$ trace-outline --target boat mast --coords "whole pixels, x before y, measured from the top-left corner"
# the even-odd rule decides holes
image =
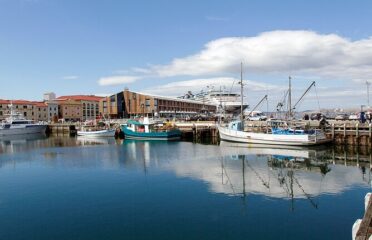
[[[241,61],[241,79],[240,83],[241,87],[241,114],[240,119],[242,123],[244,119],[243,112],[243,64]]]
[[[367,103],[369,108],[370,106],[370,102],[369,91],[369,87],[371,83],[368,81],[366,81],[367,89]]]
[[[288,101],[289,107],[288,111],[289,115],[289,119],[293,118],[292,117],[292,108],[291,104],[292,106],[291,101],[291,76],[289,76],[289,84],[288,97]]]

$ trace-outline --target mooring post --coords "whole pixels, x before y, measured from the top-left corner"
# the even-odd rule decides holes
[[[344,144],[346,144],[347,143],[346,138],[346,123],[344,123],[344,130],[343,128],[344,134]]]
[[[333,122],[331,125],[332,138],[333,142],[335,138],[335,125]]]
[[[359,123],[357,123],[356,126],[356,139],[355,139],[357,147],[359,144]]]

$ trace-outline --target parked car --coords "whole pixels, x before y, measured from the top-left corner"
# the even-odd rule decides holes
[[[347,114],[343,113],[342,114],[338,114],[335,118],[335,120],[345,120],[349,119],[349,116]]]
[[[359,120],[358,114],[352,114],[349,116],[349,120]]]
[[[319,113],[313,113],[310,115],[310,119],[313,120],[321,120],[322,118],[325,119],[327,118],[324,116],[324,114],[317,112]]]
[[[251,112],[247,119],[251,121],[265,121],[267,120],[267,116],[265,115],[260,111],[254,111],[252,112]]]

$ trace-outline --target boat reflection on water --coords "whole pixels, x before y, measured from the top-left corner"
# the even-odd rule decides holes
[[[221,142],[219,146],[215,145],[203,145],[186,142],[140,141],[131,140],[117,141],[112,139],[61,138],[55,137],[45,138],[45,136],[34,137],[30,139],[16,139],[0,140],[0,151],[8,153],[39,149],[34,154],[2,156],[2,165],[6,165],[14,158],[17,162],[46,160],[47,165],[62,166],[67,168],[82,167],[101,167],[113,169],[136,169],[148,173],[163,171],[171,173],[180,178],[187,178],[204,182],[211,193],[248,197],[253,194],[273,199],[308,199],[314,207],[318,207],[317,197],[326,194],[339,194],[356,185],[369,187],[371,182],[371,170],[372,157],[370,152],[362,154],[339,150],[332,147],[310,148],[293,147],[287,148],[276,146],[239,144],[227,142]],[[83,147],[87,145],[97,145],[90,148]],[[69,148],[60,148],[66,146],[76,146]]]
[[[27,149],[31,149],[37,145],[37,142],[41,140],[45,140],[47,137],[45,133],[38,133],[34,134],[14,135],[5,136],[1,136],[0,139],[0,153],[12,153],[18,151]]]
[[[96,145],[104,145],[113,144],[117,142],[117,141],[115,138],[111,137],[112,138],[104,137],[100,137],[102,138],[96,137],[98,138],[94,138],[87,136],[77,136],[76,141],[78,146],[79,145],[83,146]]]
[[[186,177],[205,182],[210,192],[218,194],[225,194],[233,196],[249,197],[250,194],[261,195],[269,198],[292,199],[307,199],[313,207],[318,208],[317,197],[326,194],[339,194],[356,185],[363,185],[368,187],[371,181],[369,156],[365,156],[364,161],[360,161],[358,166],[355,161],[346,163],[337,160],[337,156],[332,149],[322,148],[306,148],[296,147],[288,148],[259,145],[239,145],[221,142],[220,146],[194,144],[190,143],[165,143],[142,141],[143,142],[125,140],[123,144],[126,164],[135,165],[144,169],[144,172],[154,171],[154,168],[172,172],[179,177]]]

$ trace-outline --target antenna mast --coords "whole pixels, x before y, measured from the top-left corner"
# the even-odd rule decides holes
[[[289,119],[292,119],[292,108],[291,104],[292,106],[291,99],[291,76],[289,76],[289,85],[288,96],[289,112]]]
[[[241,114],[240,119],[242,123],[244,119],[243,112],[243,64],[241,61],[241,79],[240,83],[241,87]]]

